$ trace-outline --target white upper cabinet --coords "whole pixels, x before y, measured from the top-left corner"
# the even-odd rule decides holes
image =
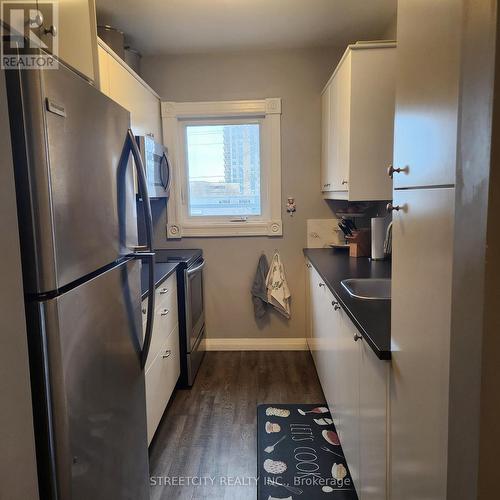
[[[420,2],[416,0],[400,2],[398,9],[398,31],[397,82],[395,121],[394,167],[404,169],[399,173],[394,173],[394,188],[400,188],[454,185],[456,169],[460,56],[461,3],[450,0]]]
[[[95,5],[95,0],[57,0],[50,2],[38,2],[38,8],[43,14],[43,23],[40,29],[40,38],[44,43],[53,38],[57,38],[57,49],[60,59],[91,81],[97,81],[98,72],[97,65],[97,35]],[[57,7],[57,22],[53,16],[53,6]],[[46,43],[49,48],[52,44]]]
[[[344,55],[324,90],[322,98],[322,191],[325,198],[355,201],[388,200],[392,198],[392,182],[387,173],[388,166],[392,163],[394,122],[396,45],[392,43],[359,43],[348,47]]]
[[[153,135],[156,142],[163,143],[161,119],[160,100],[159,96],[123,61],[103,42],[99,39],[99,56],[100,90],[122,106],[130,111],[132,132],[136,135]]]

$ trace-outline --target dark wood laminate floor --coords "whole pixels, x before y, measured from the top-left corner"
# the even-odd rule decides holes
[[[221,500],[256,500],[256,406],[262,403],[316,403],[325,402],[310,353],[305,351],[291,352],[268,352],[208,352],[193,388],[189,390],[177,390],[160,425],[150,450],[150,464],[152,480],[157,482],[151,488],[151,500],[184,500],[214,499]],[[194,484],[172,485],[175,480],[189,481],[189,476],[205,483],[199,486]]]

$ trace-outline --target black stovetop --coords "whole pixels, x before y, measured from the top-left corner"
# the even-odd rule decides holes
[[[187,267],[191,266],[195,262],[202,257],[203,253],[201,249],[155,249],[156,257],[155,259],[157,263],[165,262],[171,263],[176,262]]]

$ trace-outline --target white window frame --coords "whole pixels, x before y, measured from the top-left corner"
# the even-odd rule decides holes
[[[281,214],[281,98],[276,98],[258,100],[205,102],[161,102],[164,143],[168,149],[169,157],[172,167],[172,185],[168,207],[167,239],[176,239],[191,237],[254,236],[281,236],[283,232]],[[237,123],[260,123],[261,209],[261,216],[248,216],[245,220],[231,221],[230,217],[189,216],[186,151],[186,126],[195,124],[204,125],[233,122]]]

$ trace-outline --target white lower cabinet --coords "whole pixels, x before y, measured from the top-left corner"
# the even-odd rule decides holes
[[[180,372],[179,345],[179,330],[177,326],[171,333],[146,372],[146,398],[148,444],[150,443],[161,419],[178,379]]]
[[[179,335],[176,273],[174,273],[162,284],[155,290],[155,304],[153,330],[149,353],[145,368],[148,444],[151,442],[163,414],[176,385],[180,372]],[[143,325],[143,331],[146,326],[147,308],[148,302],[146,298],[142,303]]]
[[[389,363],[378,359],[366,342],[359,338],[359,332],[312,265],[308,262],[308,289],[310,334],[308,340],[320,381],[340,439],[358,495],[361,500],[385,500],[387,496],[387,442]]]

